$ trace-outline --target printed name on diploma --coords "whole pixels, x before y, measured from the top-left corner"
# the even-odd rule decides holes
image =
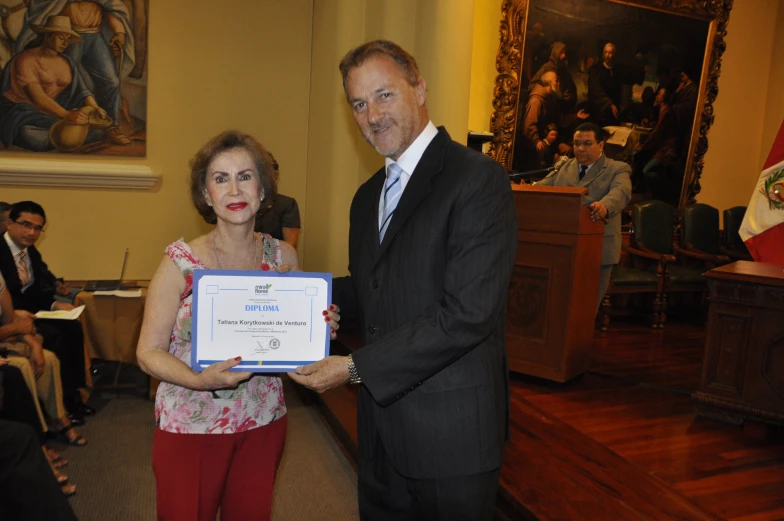
[[[284,273],[199,270],[194,273],[194,321],[192,345],[192,367],[199,372],[212,363],[239,356],[243,358],[236,371],[278,372],[316,361],[328,355],[329,343],[329,327],[323,319],[322,311],[328,308],[331,301],[331,274],[292,272]]]

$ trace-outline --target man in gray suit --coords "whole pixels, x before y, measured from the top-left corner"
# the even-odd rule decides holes
[[[350,210],[349,253],[350,281],[341,288],[333,287],[333,301],[345,308],[358,304],[364,346],[347,357],[333,356],[297,370],[292,379],[320,392],[348,381],[358,385],[358,489],[360,515],[363,521],[482,521],[492,519],[505,441],[508,435],[509,388],[504,329],[507,292],[515,257],[517,234],[515,207],[507,174],[498,163],[451,140],[444,128],[436,128],[428,117],[426,85],[412,56],[391,41],[372,41],[348,52],[340,64],[347,99],[363,137],[386,159],[386,165],[358,189]]]
[[[602,220],[605,224],[597,306],[597,312],[607,290],[613,265],[617,264],[620,258],[621,246],[621,212],[631,200],[631,168],[628,164],[607,158],[603,153],[604,142],[603,129],[592,123],[583,123],[577,127],[573,139],[575,159],[571,159],[553,174],[534,184],[540,186],[567,186],[588,188],[588,193],[583,202],[591,208],[591,217],[593,221]]]

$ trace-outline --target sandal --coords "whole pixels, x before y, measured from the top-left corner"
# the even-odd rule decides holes
[[[85,446],[87,443],[87,439],[83,436],[79,434],[75,430],[75,425],[68,425],[58,430],[58,435],[62,437],[69,445],[76,446]],[[70,436],[67,434],[71,431],[75,432],[75,436]]]
[[[68,464],[68,460],[54,450],[47,446],[44,446],[44,449],[47,459],[50,463],[55,469],[59,469],[64,467]]]

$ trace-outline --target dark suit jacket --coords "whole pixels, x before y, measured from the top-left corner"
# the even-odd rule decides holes
[[[48,269],[47,265],[43,261],[40,254],[34,246],[29,247],[27,251],[32,267],[34,281],[30,287],[23,293],[14,258],[9,247],[4,238],[0,235],[0,271],[5,279],[7,288],[12,297],[14,308],[26,310],[34,313],[40,310],[49,310],[54,300],[56,282],[55,277]]]
[[[516,213],[506,171],[494,161],[451,140],[442,127],[419,162],[399,202],[381,245],[378,236],[378,202],[386,176],[383,168],[359,188],[352,203],[350,218],[349,270],[363,330],[364,344],[353,356],[360,378],[358,422],[360,461],[372,456],[377,436],[395,468],[406,477],[432,479],[480,473],[500,467],[508,426],[509,390],[504,328],[507,292],[515,256],[517,237]]]

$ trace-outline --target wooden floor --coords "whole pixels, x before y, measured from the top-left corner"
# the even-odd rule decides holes
[[[668,323],[663,331],[653,331],[642,324],[616,322],[607,333],[596,332],[592,371],[567,384],[555,384],[518,375],[512,376],[511,436],[502,470],[498,519],[554,520],[675,519],[723,519],[743,521],[784,520],[784,436],[781,429],[753,423],[738,427],[696,417],[690,393],[698,387],[705,327],[686,323]],[[346,387],[323,395],[326,413],[351,451],[356,441],[354,393]]]

